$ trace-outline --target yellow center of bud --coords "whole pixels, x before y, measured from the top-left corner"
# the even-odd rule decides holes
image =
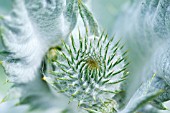
[[[94,60],[96,59],[90,58],[86,60],[88,61],[87,62],[88,66],[91,70],[98,69],[99,69],[99,66],[98,61]]]

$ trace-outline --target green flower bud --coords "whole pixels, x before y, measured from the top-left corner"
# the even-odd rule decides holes
[[[75,39],[72,35],[70,38],[71,45],[67,45],[64,41],[63,43],[65,51],[57,51],[56,54],[58,55],[55,60],[52,61],[51,64],[54,68],[50,70],[50,75],[45,76],[43,79],[53,86],[58,92],[63,93],[68,96],[72,100],[78,101],[78,105],[86,110],[91,112],[112,113],[116,111],[116,102],[112,99],[114,95],[120,92],[120,83],[126,79],[128,71],[126,67],[129,63],[125,64],[126,56],[127,51],[122,54],[122,47],[119,40],[117,43],[113,44],[114,37],[108,40],[108,35],[104,35],[104,31],[100,37],[92,36],[88,37],[87,34],[83,39],[79,32],[79,38],[78,43],[75,43]]]

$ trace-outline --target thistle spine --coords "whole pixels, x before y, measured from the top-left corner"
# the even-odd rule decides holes
[[[127,51],[121,54],[121,51],[124,46],[120,46],[120,41],[113,45],[112,46],[114,38],[108,39],[108,35],[103,32],[100,37],[94,36],[90,38],[87,34],[83,39],[79,31],[78,47],[76,44],[74,38],[71,34],[70,39],[71,43],[69,47],[63,40],[64,51],[59,51],[55,53],[60,56],[53,60],[52,64],[55,68],[54,70],[50,70],[50,75],[46,77],[53,80],[52,86],[56,88],[58,92],[63,93],[69,97],[70,97],[70,100],[75,100],[79,102],[79,106],[89,111],[90,110],[102,113],[106,113],[107,111],[104,112],[103,110],[106,103],[109,105],[116,102],[112,98],[113,96],[121,91],[119,88],[120,83],[126,79],[128,73],[126,67],[129,63],[125,64],[126,57]],[[115,105],[108,109],[112,109],[111,113],[116,111]]]

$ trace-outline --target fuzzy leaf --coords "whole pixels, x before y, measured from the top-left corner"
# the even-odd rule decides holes
[[[169,72],[170,66],[170,62],[169,58],[170,54],[169,48],[170,38],[169,40],[170,34],[170,1],[168,0],[132,0],[132,2],[123,10],[118,19],[116,23],[115,29],[114,33],[115,31],[117,33],[117,37],[123,36],[126,43],[126,48],[130,49],[129,55],[130,59],[133,59],[133,62],[131,62],[131,77],[134,78],[133,81],[130,80],[126,82],[123,88],[124,89],[126,90],[126,96],[127,98],[123,100],[129,100],[129,96],[130,97],[134,94],[134,89],[138,88],[141,83],[144,82],[143,84],[147,84],[148,79],[152,78],[152,74],[156,73],[155,81],[151,84],[153,88],[154,87],[160,89],[165,90],[165,92],[153,100],[152,105],[160,109],[164,109],[163,105],[162,107],[163,102],[170,100],[169,92],[170,86],[170,70]],[[155,101],[157,104],[157,106],[154,105]],[[124,101],[125,104],[128,101]],[[139,76],[139,74],[141,75],[143,76]],[[133,85],[136,84],[135,86]]]
[[[79,11],[82,18],[85,26],[87,31],[88,29],[90,33],[94,35],[99,35],[99,28],[97,23],[92,14],[84,4],[81,0],[78,0]]]
[[[46,83],[42,79],[41,65],[44,57],[46,53],[51,47],[56,46],[61,44],[61,39],[66,40],[70,33],[76,25],[77,19],[78,9],[78,5],[77,0],[33,0],[13,0],[13,9],[9,15],[3,16],[0,20],[0,59],[3,66],[7,74],[8,78],[10,82],[14,83],[13,88],[15,90],[17,89],[18,93],[20,93],[20,101],[17,105],[24,104],[30,104],[31,109],[49,109],[52,107],[63,109],[70,109],[67,103],[63,103],[66,98],[59,95],[54,95]]]

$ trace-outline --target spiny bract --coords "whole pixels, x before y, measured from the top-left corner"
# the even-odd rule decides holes
[[[128,74],[126,67],[129,63],[125,64],[127,56],[126,55],[127,51],[123,53],[120,52],[124,46],[121,46],[120,41],[113,44],[114,37],[108,40],[108,36],[103,32],[100,37],[94,36],[89,37],[86,33],[84,39],[79,32],[79,39],[77,44],[74,37],[70,35],[70,45],[67,45],[64,41],[63,44],[65,50],[61,51],[57,51],[51,50],[56,53],[57,57],[52,53],[53,59],[50,63],[53,67],[53,69],[49,71],[50,75],[43,77],[48,82],[60,92],[65,94],[72,100],[77,100],[79,106],[90,112],[107,113],[112,113],[116,111],[116,102],[111,98],[116,94],[120,92],[120,82],[124,81]]]

